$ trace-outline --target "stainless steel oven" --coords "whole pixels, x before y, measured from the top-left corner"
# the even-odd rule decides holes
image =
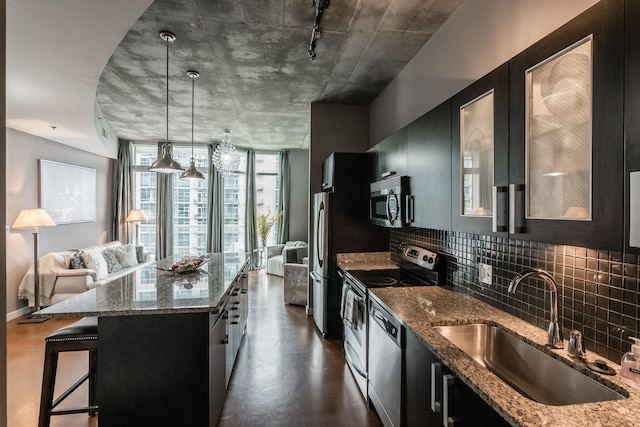
[[[367,399],[368,392],[367,388],[368,384],[367,373],[367,345],[368,335],[367,292],[365,287],[347,274],[342,274],[342,281],[343,285],[342,290],[341,317],[344,324],[344,344],[345,358],[348,366],[365,400]]]
[[[409,193],[409,177],[405,176],[395,176],[379,181],[375,181],[370,184],[370,219],[373,224],[385,227],[396,228],[400,228],[413,222],[413,218],[414,202],[413,198]]]

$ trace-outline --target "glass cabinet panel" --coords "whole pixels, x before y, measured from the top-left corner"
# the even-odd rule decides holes
[[[461,200],[461,209],[462,215],[471,216],[491,216],[493,203],[494,169],[494,94],[493,89],[470,102],[460,107],[460,140]]]
[[[526,187],[527,191],[526,206],[527,218],[583,220],[591,220],[592,168],[592,37],[589,36],[526,71]]]

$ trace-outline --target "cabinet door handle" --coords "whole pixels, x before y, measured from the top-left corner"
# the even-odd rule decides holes
[[[509,184],[509,233],[521,233],[525,232],[525,184]]]
[[[408,195],[407,194],[405,203],[406,215],[406,223],[413,223],[414,221],[414,196],[412,195]]]
[[[437,399],[437,382],[436,377],[440,376],[442,368],[442,364],[439,362],[431,363],[431,410],[435,413],[439,413],[441,410],[441,403]]]
[[[508,231],[509,219],[508,207],[509,205],[509,190],[507,186],[494,186],[493,205],[492,232],[501,232]]]
[[[450,374],[444,374],[443,377],[443,414],[443,427],[455,427],[455,423],[454,419],[450,416],[449,409],[450,411],[449,392],[449,388],[453,386],[455,381],[454,375]]]

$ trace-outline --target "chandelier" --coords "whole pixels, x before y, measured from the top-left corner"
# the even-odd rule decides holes
[[[239,166],[240,158],[235,146],[229,142],[228,137],[229,139],[230,130],[226,129],[224,130],[225,136],[225,140],[221,143],[218,144],[213,154],[213,163],[218,172],[225,175],[237,170]]]

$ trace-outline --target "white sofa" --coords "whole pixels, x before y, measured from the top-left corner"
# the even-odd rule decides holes
[[[72,297],[86,291],[119,278],[151,263],[151,256],[141,247],[132,247],[136,254],[134,265],[131,256],[131,245],[123,245],[118,241],[113,241],[76,250],[68,250],[48,253],[39,257],[39,275],[40,303],[45,307]],[[34,307],[34,301],[33,260],[19,287],[18,298],[28,300],[29,306]],[[96,258],[96,254],[102,255],[105,250],[109,250],[116,258],[124,260],[118,269],[112,257],[104,255],[111,260],[111,269],[107,265],[107,260],[103,264]],[[93,262],[84,263],[83,268],[73,268],[72,264],[78,265],[78,258],[98,261],[99,265]]]
[[[301,241],[287,241],[286,243],[273,246],[267,246],[266,273],[283,277],[284,275],[284,263],[297,263],[301,264],[304,257],[308,256],[308,243]]]

